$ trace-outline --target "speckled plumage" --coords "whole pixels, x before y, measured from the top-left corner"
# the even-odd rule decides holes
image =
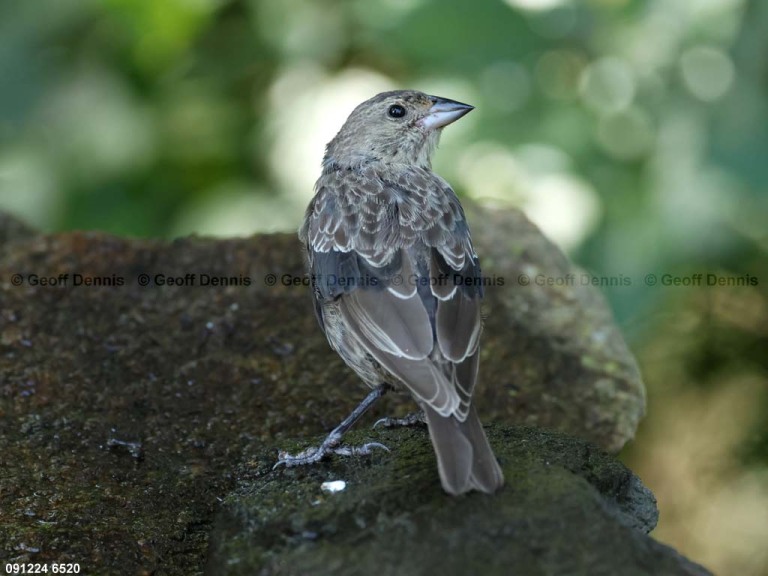
[[[326,150],[322,173],[299,234],[306,248],[317,317],[333,349],[372,388],[384,382],[405,385],[425,412],[444,489],[454,495],[474,489],[492,493],[503,484],[503,477],[470,401],[476,380],[481,327],[480,302],[482,295],[479,264],[460,202],[448,183],[431,171],[430,156],[436,146],[442,126],[465,114],[472,107],[412,91],[382,93],[358,106]],[[389,116],[391,106],[400,106],[406,111],[402,119]],[[434,121],[436,113],[447,110]]]

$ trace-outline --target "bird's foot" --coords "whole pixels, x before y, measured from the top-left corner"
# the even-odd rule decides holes
[[[378,420],[373,426],[373,428],[381,426],[385,428],[407,427],[416,426],[422,426],[426,425],[425,415],[423,411],[418,411],[409,414],[402,418],[385,417]]]
[[[379,448],[389,451],[388,447],[376,442],[367,443],[361,446],[340,446],[343,435],[370,407],[373,403],[390,389],[390,384],[382,383],[372,390],[366,397],[326,438],[320,446],[308,448],[295,455],[282,451],[278,451],[278,462],[273,466],[273,470],[282,465],[289,467],[312,464],[319,462],[328,455],[335,454],[346,456],[370,455],[373,448]]]
[[[292,455],[284,451],[278,451],[278,462],[273,466],[273,470],[282,465],[288,467],[292,467],[317,463],[327,456],[334,454],[342,456],[361,456],[370,455],[374,448],[382,449],[388,452],[390,450],[384,445],[377,442],[372,442],[364,444],[360,446],[340,446],[341,439],[341,435],[337,434],[331,433],[320,446],[310,447],[294,455]]]

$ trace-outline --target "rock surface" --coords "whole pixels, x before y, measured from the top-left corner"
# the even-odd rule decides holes
[[[366,392],[329,348],[315,322],[306,286],[300,285],[303,271],[301,251],[293,234],[222,240],[189,237],[170,242],[121,238],[96,232],[41,235],[0,213],[0,549],[3,561],[79,562],[85,574],[198,574],[231,564],[223,554],[238,537],[222,527],[208,553],[213,515],[226,498],[219,526],[229,527],[234,509],[246,510],[251,490],[273,495],[297,486],[292,477],[348,470],[352,483],[369,468],[333,461],[313,472],[266,472],[278,447],[302,446],[333,427]],[[644,408],[643,384],[598,292],[592,288],[523,286],[514,275],[535,272],[555,276],[572,269],[565,258],[516,212],[484,216],[491,224],[474,232],[489,276],[505,276],[504,286],[489,287],[478,408],[485,422],[534,424],[585,438],[608,450],[616,450],[631,437]],[[413,431],[419,442],[387,432],[394,454],[374,457],[370,463],[408,472],[405,479],[420,478],[416,488],[405,492],[402,479],[388,491],[385,483],[376,485],[376,498],[388,501],[387,519],[409,512],[415,501],[441,509],[481,501],[483,510],[494,508],[493,501],[472,497],[452,503],[441,495],[424,431]],[[505,511],[528,490],[536,501],[535,483],[516,484],[518,447],[504,459],[511,486],[503,495]],[[547,460],[544,443],[562,437],[539,433],[524,442],[533,459],[519,470],[537,471],[532,463]],[[405,395],[390,395],[362,426],[382,415],[409,411],[413,406]],[[605,511],[616,525],[651,526],[652,515],[644,504],[642,514],[627,514],[621,523]],[[670,552],[644,537],[649,553],[640,559],[668,558]],[[503,517],[488,523],[488,542],[501,542]],[[521,438],[515,428],[495,427],[493,437],[502,439]],[[566,530],[570,517],[550,518],[549,529]],[[377,504],[366,495],[368,524]],[[593,493],[584,506],[604,510]],[[287,513],[301,502],[291,499],[281,509]],[[420,516],[411,526],[432,529]],[[476,513],[478,539],[486,532]],[[357,431],[378,439],[379,432]],[[612,554],[605,548],[588,554]]]
[[[374,437],[392,448],[391,452],[379,452],[367,459],[337,460],[314,467],[272,471],[273,455],[265,452],[241,468],[239,487],[228,497],[213,533],[208,574],[223,575],[275,574],[294,575],[433,575],[528,575],[551,574],[702,575],[708,572],[645,535],[654,527],[658,516],[654,497],[627,468],[584,441],[534,429],[491,426],[488,434],[504,469],[508,485],[493,497],[477,494],[453,498],[442,493],[434,469],[434,460],[426,429],[355,433],[350,441],[363,442]],[[323,482],[345,480],[347,488],[337,493],[324,492]]]

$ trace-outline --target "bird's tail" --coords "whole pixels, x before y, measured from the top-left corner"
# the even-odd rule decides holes
[[[451,495],[457,495],[473,490],[489,493],[497,491],[504,483],[503,475],[484,432],[480,421],[472,405],[463,423],[453,416],[442,416],[429,406],[423,405],[431,440],[437,457],[438,469],[443,489]]]

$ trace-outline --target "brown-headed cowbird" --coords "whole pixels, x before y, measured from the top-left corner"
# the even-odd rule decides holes
[[[280,454],[280,463],[290,466],[316,462],[329,453],[367,453],[376,443],[357,448],[339,448],[341,436],[389,386],[405,386],[423,410],[437,458],[439,474],[444,490],[454,496],[474,489],[491,494],[503,485],[503,476],[471,401],[477,377],[480,335],[482,327],[480,304],[483,293],[480,269],[461,204],[448,183],[432,172],[430,159],[443,128],[473,110],[472,106],[414,91],[383,92],[358,106],[326,149],[322,172],[299,235],[306,248],[313,287],[316,316],[331,346],[374,392],[319,446],[296,455]]]

